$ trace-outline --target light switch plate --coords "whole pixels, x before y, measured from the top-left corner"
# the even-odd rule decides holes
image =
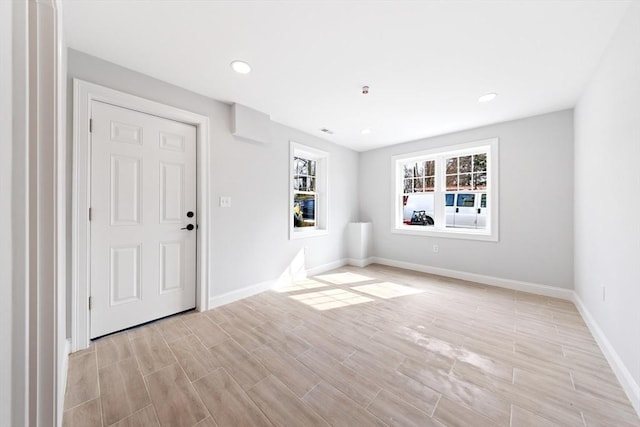
[[[219,200],[220,207],[226,208],[230,208],[231,206],[231,197],[227,196],[221,196]]]

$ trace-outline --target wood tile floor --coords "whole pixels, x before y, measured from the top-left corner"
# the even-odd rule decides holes
[[[89,349],[70,355],[64,426],[310,426],[640,426],[638,418],[574,305],[570,302],[372,264],[366,268],[346,267],[299,282],[289,288],[268,292],[203,313],[182,314],[95,341]]]

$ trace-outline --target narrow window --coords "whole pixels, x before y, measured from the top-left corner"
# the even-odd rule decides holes
[[[316,167],[317,161],[300,157],[294,157],[294,177],[293,181],[294,193],[293,207],[294,213],[294,228],[307,227],[315,227],[316,223],[316,211],[315,207],[316,197]]]
[[[292,142],[290,150],[291,154],[290,187],[291,191],[290,204],[290,238],[310,237],[327,233],[327,175],[328,153]]]

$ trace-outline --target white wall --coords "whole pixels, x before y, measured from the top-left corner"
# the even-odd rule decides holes
[[[219,140],[214,142],[214,202],[221,195],[232,196],[232,209],[214,208],[214,244],[212,254],[212,266],[216,280],[214,287],[215,293],[224,293],[239,287],[279,277],[284,271],[302,247],[307,247],[307,268],[324,265],[346,257],[346,227],[348,222],[357,220],[357,181],[358,159],[356,152],[323,141],[282,125],[274,124],[272,128],[272,143],[266,145],[243,142],[228,136],[225,129]],[[329,152],[329,235],[289,241],[289,140],[315,147]],[[228,122],[228,109],[225,105],[224,118]]]
[[[55,405],[54,394],[57,380],[55,369],[58,362],[54,340],[56,335],[55,300],[56,282],[54,273],[55,247],[54,200],[57,195],[53,187],[54,179],[56,136],[56,87],[55,56],[57,39],[55,31],[57,15],[53,1],[32,2],[0,2],[0,114],[1,118],[0,139],[3,154],[0,161],[0,286],[0,425],[55,425]]]
[[[362,153],[360,159],[360,220],[373,222],[374,234],[374,256],[392,260],[489,276],[569,289],[573,287],[573,112],[568,110],[397,145]],[[492,138],[499,137],[500,209],[500,242],[475,241],[445,238],[399,235],[391,233],[391,156],[410,152]],[[439,244],[439,253],[432,253],[432,244]]]
[[[211,264],[213,279],[211,290],[214,297],[266,281],[277,279],[303,247],[308,247],[306,268],[317,267],[346,258],[346,224],[357,219],[358,207],[356,185],[358,162],[358,153],[276,123],[272,123],[272,139],[270,143],[254,143],[238,140],[230,134],[231,106],[160,81],[74,50],[68,50],[68,75],[152,100],[208,116],[211,122],[212,160],[213,167],[210,186],[211,190],[212,216]],[[328,236],[288,241],[289,216],[289,139],[330,152],[330,195],[329,232]],[[69,91],[68,114],[69,145],[68,150],[67,190],[71,195],[71,103],[73,99]],[[231,196],[232,208],[220,208],[218,202],[219,196]],[[68,230],[72,229],[68,218]]]
[[[28,4],[24,2],[0,2],[0,95],[0,144],[3,154],[0,158],[0,243],[0,343],[0,425],[25,425],[29,418],[28,371],[29,352],[28,319],[29,314],[27,309],[28,297],[27,220],[28,212],[27,208],[28,120],[28,37]]]
[[[58,141],[58,62],[57,13],[55,0],[40,0],[35,2],[29,2],[29,40],[30,44],[29,57],[30,84],[29,89],[29,224],[29,318],[30,340],[29,360],[30,364],[29,381],[29,398],[31,407],[36,411],[32,423],[43,425],[54,423],[57,418],[56,393],[61,367],[57,350],[57,300],[58,292],[56,256],[57,249],[56,204],[58,197],[56,182],[56,164],[58,144],[64,141]]]
[[[635,383],[635,407],[640,413],[640,127],[640,3],[634,3],[615,34],[597,70],[578,103],[575,112],[575,288],[578,296],[603,333],[629,374],[628,379]],[[604,299],[602,287],[607,287]]]
[[[67,213],[67,198],[71,199],[66,190],[66,170],[67,166],[66,157],[66,139],[67,67],[67,49],[64,37],[63,25],[62,0],[55,0],[55,4],[58,11],[56,31],[58,43],[57,61],[57,121],[56,178],[56,234],[62,238],[57,238],[56,257],[56,342],[57,364],[57,408],[63,408],[66,385],[69,347],[68,349],[67,332],[68,328],[66,299],[67,295],[67,254],[71,249],[71,241],[66,237],[68,231],[65,220]],[[62,424],[63,410],[57,410],[58,425]]]
[[[12,395],[12,308],[12,241],[11,237],[12,191],[12,99],[12,6],[12,2],[0,2],[0,95],[0,118],[0,149],[3,154],[0,158],[0,236],[4,236],[0,241],[0,342],[4,344],[0,346],[0,425],[11,425]]]

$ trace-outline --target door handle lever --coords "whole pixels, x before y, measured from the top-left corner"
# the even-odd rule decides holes
[[[185,230],[185,229],[190,231],[194,229],[195,228],[193,224],[189,224],[185,227],[181,228],[181,230]]]

